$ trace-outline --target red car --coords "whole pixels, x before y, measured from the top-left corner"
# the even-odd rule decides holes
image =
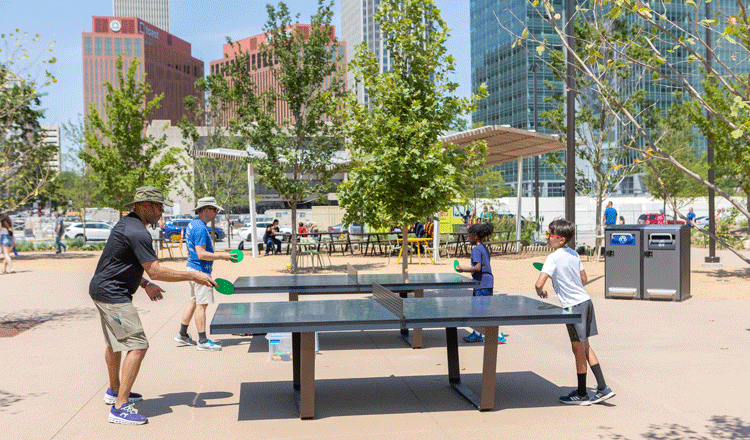
[[[643,214],[637,219],[637,224],[659,224],[658,218],[661,214],[655,213],[651,214]],[[665,215],[663,224],[685,224],[685,221],[681,220],[675,220],[673,216],[669,215]]]

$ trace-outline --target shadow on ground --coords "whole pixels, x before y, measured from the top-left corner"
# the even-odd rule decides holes
[[[641,434],[639,438],[659,440],[733,440],[746,439],[750,438],[750,424],[746,421],[738,417],[726,416],[713,416],[708,419],[709,424],[705,425],[705,434],[699,432],[694,428],[678,424],[667,423],[659,425],[650,425],[649,430],[645,433]],[[623,440],[631,440],[630,438],[616,433],[609,432],[600,438]],[[604,427],[599,428],[608,432],[609,428]]]
[[[693,273],[700,274],[704,274],[710,277],[720,279],[731,279],[746,280],[750,275],[750,268],[746,269],[739,268],[733,269],[723,269],[705,270],[693,270]]]
[[[193,392],[171,393],[165,394],[155,398],[147,398],[137,404],[138,412],[147,417],[154,417],[167,414],[172,413],[174,407],[183,406],[198,408],[207,408],[229,406],[236,406],[236,403],[216,404],[210,404],[206,401],[231,398],[234,394],[227,392],[216,391],[214,392],[205,392],[197,393]]]
[[[26,309],[15,311],[5,315],[0,315],[0,322],[25,321],[49,321],[62,322],[77,321],[90,318],[98,317],[98,314],[93,307],[89,308],[80,308],[56,310],[30,310]]]

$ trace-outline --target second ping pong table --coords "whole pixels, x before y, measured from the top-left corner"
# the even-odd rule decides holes
[[[544,302],[522,296],[499,295],[495,296],[404,298],[377,284],[372,287],[373,299],[347,299],[320,301],[234,303],[219,304],[209,328],[212,334],[292,332],[293,387],[302,419],[314,418],[315,412],[315,362],[314,331],[335,331],[410,328],[445,328],[449,384],[458,392],[481,411],[494,409],[497,354],[498,325],[563,324],[581,322],[581,315]],[[461,382],[458,352],[458,327],[473,327],[485,334],[481,390],[479,398]]]
[[[246,276],[238,277],[233,284],[235,289],[234,294],[277,293],[288,293],[290,301],[298,301],[300,295],[334,294],[351,293],[372,293],[373,282],[379,284],[405,298],[411,293],[416,298],[423,298],[425,289],[437,289],[442,290],[475,288],[480,286],[479,281],[456,273],[425,273],[403,274],[399,273],[371,274],[360,274],[352,265],[347,265],[347,274],[330,274],[267,276]],[[410,338],[408,327],[401,329],[401,334],[413,348],[422,348],[422,332],[421,328],[415,328]]]

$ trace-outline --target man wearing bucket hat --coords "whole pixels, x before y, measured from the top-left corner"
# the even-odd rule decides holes
[[[211,275],[213,261],[218,260],[232,261],[230,254],[218,254],[214,253],[213,245],[207,224],[215,219],[219,211],[223,210],[217,203],[215,197],[205,197],[198,200],[195,210],[198,217],[190,222],[186,230],[185,236],[188,252],[187,271],[196,271]],[[187,332],[190,322],[193,318],[199,337],[196,349],[204,351],[220,351],[222,347],[206,337],[206,310],[208,305],[214,303],[213,287],[190,282],[191,290],[191,297],[183,312],[179,333],[174,338],[179,345],[191,346],[195,343]]]
[[[164,205],[170,206],[160,189],[149,186],[136,188],[134,200],[126,205],[132,212],[121,219],[112,229],[89,286],[89,293],[99,312],[106,345],[105,358],[109,376],[109,386],[104,395],[104,402],[111,405],[108,422],[138,426],[147,422],[147,418],[139,414],[133,407],[133,403],[142,400],[142,396],[131,391],[149,345],[137,312],[132,303],[133,295],[141,286],[152,301],[163,299],[161,288],[142,276],[145,270],[150,279],[169,282],[190,281],[207,286],[217,285],[205,272],[177,271],[161,266],[152,245],[151,236],[146,227],[150,224],[156,224],[161,217]],[[120,371],[122,352],[127,352]]]

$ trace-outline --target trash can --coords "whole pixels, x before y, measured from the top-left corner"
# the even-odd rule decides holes
[[[690,298],[690,228],[686,225],[648,225],[643,228],[644,251],[643,266],[643,299],[682,301]]]
[[[642,299],[642,264],[643,247],[642,230],[645,225],[608,225],[605,230],[605,298],[628,299]]]

